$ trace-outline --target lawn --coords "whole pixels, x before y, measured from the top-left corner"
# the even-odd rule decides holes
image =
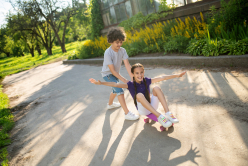
[[[35,57],[32,57],[31,54],[28,54],[22,57],[12,57],[0,59],[0,80],[2,77],[2,79],[7,75],[14,74],[23,71],[42,65],[54,62],[61,60],[68,59],[66,58],[70,55],[74,55],[78,46],[84,43],[84,41],[80,42],[76,41],[76,42],[69,43],[65,45],[67,51],[66,53],[62,53],[60,46],[54,46],[53,49],[53,55],[47,55],[46,50],[42,50],[42,55],[39,56],[37,52],[36,53]]]

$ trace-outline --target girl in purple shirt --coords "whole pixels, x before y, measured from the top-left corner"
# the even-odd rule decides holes
[[[154,87],[152,91],[152,95],[150,97],[150,84],[174,78],[181,77],[187,72],[183,72],[179,74],[175,75],[166,75],[158,77],[152,78],[153,79],[149,78],[143,76],[145,71],[143,65],[139,63],[132,65],[131,71],[133,75],[133,82],[129,81],[128,83],[119,84],[112,82],[105,82],[97,81],[91,78],[89,81],[97,85],[103,85],[107,86],[123,88],[127,88],[132,96],[134,100],[134,103],[138,111],[141,115],[148,115],[152,113],[157,117],[159,123],[164,127],[170,127],[173,123],[177,123],[179,122],[169,110],[166,100],[162,91],[158,86]],[[164,115],[158,112],[157,109],[160,101],[164,109],[165,113]]]

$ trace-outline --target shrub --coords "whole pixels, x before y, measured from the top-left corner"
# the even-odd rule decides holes
[[[223,0],[221,2],[221,8],[218,12],[215,8],[215,6],[213,6],[210,8],[211,12],[207,15],[207,19],[208,27],[211,37],[214,38],[220,37],[226,39],[228,39],[222,36],[224,35],[220,36],[221,32],[221,27],[225,27],[223,28],[226,32],[230,32],[229,33],[233,31],[235,25],[240,25],[244,23],[246,19],[247,21],[248,19],[247,11],[248,9],[248,1],[246,0],[231,0],[227,3]]]
[[[228,48],[229,50],[229,54],[227,55],[242,55],[248,53],[248,38],[235,42],[231,43]]]
[[[169,52],[173,52],[186,53],[186,50],[189,44],[189,41],[190,39],[186,37],[182,36],[178,36],[174,38],[172,38],[167,42],[165,43],[163,49],[164,47],[165,54]]]
[[[193,40],[191,41],[189,46],[186,51],[188,53],[194,56],[202,55],[207,56],[216,56],[225,54],[232,55],[242,55],[248,52],[248,38],[235,42],[237,41],[225,40],[227,39],[222,39],[218,41],[217,39],[213,40],[205,39],[197,40]]]
[[[99,57],[104,55],[104,51],[111,45],[107,42],[107,38],[105,37],[100,37],[94,40],[89,40],[85,41],[83,45],[79,46],[77,49],[78,54],[78,58],[83,59],[95,57]]]

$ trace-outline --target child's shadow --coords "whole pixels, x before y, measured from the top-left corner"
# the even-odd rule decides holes
[[[125,120],[122,128],[119,134],[115,140],[114,140],[113,144],[109,145],[110,143],[111,138],[113,134],[110,124],[110,115],[116,110],[110,110],[112,111],[107,111],[105,115],[105,118],[102,130],[102,133],[103,137],[101,142],[92,160],[91,161],[90,166],[103,165],[111,165],[111,163],[112,163],[118,146],[126,130],[133,124],[137,122],[138,121],[129,121]],[[109,150],[108,151],[108,146],[110,146]]]
[[[134,165],[164,165],[168,166],[173,165],[177,165],[186,161],[190,160],[196,164],[195,159],[196,157],[200,157],[202,156],[196,154],[200,152],[195,149],[197,148],[193,149],[191,144],[191,149],[188,151],[186,155],[182,156],[169,160],[170,155],[176,150],[180,149],[181,147],[181,142],[178,140],[174,138],[168,136],[168,134],[173,132],[175,127],[171,127],[166,131],[161,132],[156,129],[156,128],[151,125],[157,122],[152,121],[152,122],[148,124],[144,124],[144,128],[138,136],[137,136],[132,145],[132,147],[123,165],[129,165],[127,166]]]

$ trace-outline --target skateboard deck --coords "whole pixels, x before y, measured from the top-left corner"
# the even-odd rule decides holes
[[[145,115],[149,118],[144,119],[145,124],[146,123],[149,123],[149,119],[153,120],[154,121],[158,122],[158,120],[156,116],[152,113],[148,115]],[[163,131],[164,131],[165,129],[167,129],[162,126],[160,126],[160,130]],[[170,127],[174,125],[172,122],[172,125]]]

